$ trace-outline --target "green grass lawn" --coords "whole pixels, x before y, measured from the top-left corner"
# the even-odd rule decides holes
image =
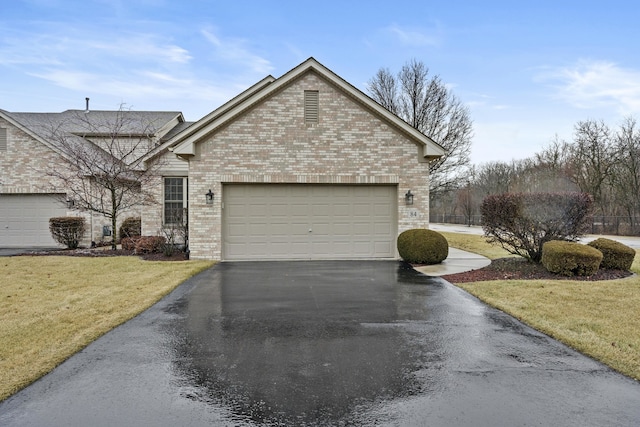
[[[29,257],[28,256],[0,258],[0,274],[2,281],[0,288],[0,401],[44,375],[70,356],[80,350],[103,334],[140,313],[162,298],[186,279],[211,266],[213,262],[199,261],[169,262],[151,262],[132,257],[104,257],[96,258],[53,256]]]
[[[477,282],[456,284],[486,303],[512,315],[536,329],[547,334],[577,350],[602,362],[628,376],[640,381],[640,275],[640,257],[636,256],[632,268],[636,275],[623,279],[594,282],[583,282],[567,280],[513,280]],[[454,233],[442,233],[448,239],[450,246],[481,254],[491,259],[508,256],[506,251],[485,242],[482,236]]]

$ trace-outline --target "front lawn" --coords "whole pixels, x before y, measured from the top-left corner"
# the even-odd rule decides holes
[[[590,356],[635,379],[640,381],[640,276],[640,257],[636,256],[632,268],[635,275],[625,279],[597,281],[549,280],[500,280],[464,283],[457,284],[486,303],[510,314],[540,331],[545,333],[579,351]],[[441,233],[448,238],[450,246],[478,253],[493,259],[503,256],[499,254],[500,248],[487,244],[482,236],[453,233]]]
[[[168,262],[151,262],[132,257],[102,257],[96,258],[56,256],[21,257],[0,258],[0,274],[2,281],[0,288],[0,401],[44,375],[70,356],[80,350],[103,334],[140,313],[155,303],[186,279],[211,266],[212,262],[200,261]]]

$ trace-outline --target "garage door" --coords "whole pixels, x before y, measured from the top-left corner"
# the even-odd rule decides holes
[[[228,260],[283,259],[333,259],[390,258],[395,256],[396,225],[396,198],[397,190],[395,186],[313,185],[299,185],[262,184],[258,185],[224,185],[223,236],[223,259]]]
[[[0,247],[53,247],[58,246],[51,237],[48,223],[50,217],[65,216],[66,210],[53,195],[22,195],[13,194],[7,195],[1,194],[0,199]]]

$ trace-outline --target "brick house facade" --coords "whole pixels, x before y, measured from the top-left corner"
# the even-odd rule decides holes
[[[173,152],[189,161],[189,231],[191,258],[226,259],[244,259],[241,252],[231,256],[230,241],[233,231],[224,225],[234,214],[225,212],[228,193],[244,187],[256,189],[248,197],[257,198],[271,186],[288,185],[292,188],[314,190],[324,185],[329,192],[346,187],[354,188],[353,198],[360,197],[359,190],[369,192],[372,187],[388,187],[394,196],[387,202],[394,210],[387,216],[393,231],[387,256],[396,257],[395,238],[403,230],[428,226],[429,210],[429,161],[442,155],[443,149],[429,138],[414,129],[316,61],[311,58],[280,78],[263,81],[193,125],[178,137],[172,148]],[[288,242],[301,248],[301,252],[274,254],[278,247],[266,237],[265,252],[260,258],[314,258],[314,251],[306,246],[301,231],[300,236],[291,238]],[[283,223],[293,229],[300,222],[317,223],[314,212],[308,212],[301,217],[285,219]],[[368,253],[366,249],[356,253],[347,251],[347,257],[385,257],[385,251]],[[322,210],[323,206],[310,198],[302,203]],[[211,189],[215,195],[214,204],[207,204],[205,195]],[[407,205],[404,197],[408,191],[415,195],[412,205]],[[361,225],[345,217],[344,221],[350,228]],[[265,227],[273,226],[273,220],[261,218]],[[311,105],[306,105],[309,92],[315,94]],[[329,247],[329,253],[320,253],[319,257],[329,258],[333,256]],[[274,208],[266,205],[256,205],[257,210]],[[239,214],[251,219],[251,212]],[[252,205],[244,203],[244,207],[250,210]],[[309,233],[315,232],[310,224]],[[377,201],[370,205],[374,210]]]
[[[157,145],[143,157],[145,165],[156,174],[144,189],[154,195],[156,203],[140,207],[143,235],[162,235],[188,218],[190,256],[195,259],[239,260],[260,259],[332,259],[397,258],[395,243],[398,234],[409,228],[428,228],[429,208],[429,162],[443,155],[442,147],[394,115],[311,57],[279,78],[268,76],[195,123],[185,122],[180,112],[131,112],[154,124],[151,140]],[[90,112],[71,110],[60,113],[10,113],[0,109],[0,212],[9,212],[24,228],[9,232],[16,225],[0,223],[0,248],[12,242],[20,244],[30,224],[39,224],[34,233],[49,236],[47,222],[49,216],[84,215],[92,227],[87,241],[100,240],[104,218],[64,206],[68,191],[48,178],[45,171],[53,165],[57,168],[68,168],[68,158],[38,129],[38,123],[64,121],[67,116],[80,115],[103,124],[120,112]],[[87,144],[99,146],[99,135],[88,136],[80,129],[68,129]],[[29,203],[41,209],[30,223],[19,216]],[[410,203],[405,199],[408,192],[414,195]],[[120,222],[127,216],[138,212],[129,212],[119,218]],[[36,244],[52,243],[50,237]]]

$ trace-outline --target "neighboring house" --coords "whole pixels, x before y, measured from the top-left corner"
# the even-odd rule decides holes
[[[143,158],[146,164],[162,164],[153,182],[147,184],[158,203],[141,208],[143,235],[156,235],[182,221],[187,212],[191,258],[228,260],[285,259],[352,259],[397,258],[396,237],[406,229],[428,227],[429,209],[429,162],[444,155],[443,148],[315,60],[311,58],[279,78],[267,77],[193,124],[185,123],[180,113],[143,113],[157,116],[157,127],[152,139],[157,145]],[[32,244],[50,241],[47,225],[48,217],[75,213],[55,201],[65,197],[65,188],[42,187],[43,177],[38,171],[55,162],[63,167],[65,160],[52,143],[24,125],[27,114],[10,113],[0,110],[0,214],[4,225],[5,215],[15,217],[29,206],[38,206],[31,219],[15,223],[23,229],[19,237],[0,229],[0,246],[25,245],[26,231],[39,227]],[[101,233],[94,223],[92,239]]]
[[[89,111],[87,102],[87,110],[68,110],[61,113],[11,113],[0,109],[0,236],[0,247],[31,247],[56,246],[48,229],[48,221],[50,217],[70,215],[84,215],[90,230],[84,243],[102,240],[105,234],[112,233],[110,220],[100,215],[82,212],[71,206],[74,202],[73,193],[54,176],[60,172],[74,174],[78,170],[73,165],[77,160],[68,148],[88,149],[106,156],[105,146],[114,138],[110,134],[117,130],[117,141],[119,146],[132,148],[131,153],[124,157],[127,162],[134,164],[136,160],[164,142],[188,125],[180,112]],[[166,163],[165,169],[183,176],[186,172],[186,162],[176,161]],[[139,215],[137,211],[130,215]]]

